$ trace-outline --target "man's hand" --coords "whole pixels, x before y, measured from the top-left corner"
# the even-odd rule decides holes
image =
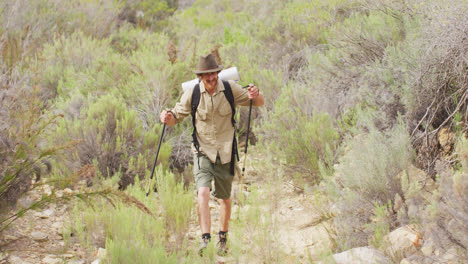
[[[173,126],[175,123],[175,118],[172,113],[172,112],[165,110],[163,110],[160,115],[160,121],[164,124],[165,124],[169,126]]]
[[[263,94],[260,93],[258,88],[253,84],[249,84],[248,91],[248,95],[249,99],[253,100],[254,107],[255,106],[260,106],[264,105],[264,98]]]
[[[259,89],[253,84],[249,84],[248,91],[249,100],[250,99],[256,99],[254,98],[258,97],[259,93]]]

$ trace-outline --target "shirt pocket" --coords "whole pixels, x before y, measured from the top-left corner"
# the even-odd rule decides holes
[[[225,117],[223,116],[232,115],[232,110],[230,105],[227,101],[226,103],[222,103],[218,108],[219,115]]]
[[[198,133],[201,134],[208,134],[209,132],[207,120],[207,111],[204,109],[202,109],[198,108],[196,114],[196,128]]]

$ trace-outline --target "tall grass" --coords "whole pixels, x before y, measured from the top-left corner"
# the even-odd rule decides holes
[[[126,195],[135,199],[135,204],[139,203],[148,209],[143,210],[128,203],[125,199],[116,201],[112,204],[108,203],[105,199],[96,201],[93,207],[81,203],[77,203],[74,210],[75,222],[72,228],[81,242],[89,246],[89,250],[93,251],[95,247],[102,247],[107,249],[106,263],[125,263],[129,262],[144,263],[177,263],[186,257],[184,252],[188,253],[187,234],[188,223],[191,218],[192,200],[192,191],[184,189],[183,184],[176,181],[174,175],[164,171],[159,168],[156,172],[157,177],[156,186],[158,193],[152,193],[147,197],[146,192],[138,180],[125,191]],[[101,208],[96,210],[93,208]]]

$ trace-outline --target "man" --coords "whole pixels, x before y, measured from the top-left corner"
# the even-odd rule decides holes
[[[194,176],[197,190],[198,212],[199,220],[202,233],[202,243],[200,247],[200,254],[202,254],[211,238],[210,232],[211,228],[211,218],[209,205],[210,191],[214,180],[213,196],[217,198],[220,204],[219,252],[225,254],[227,251],[226,244],[231,212],[231,193],[233,177],[234,155],[235,147],[234,142],[235,128],[232,121],[233,115],[231,104],[228,100],[227,89],[231,88],[234,105],[248,106],[252,99],[254,106],[262,106],[264,102],[264,97],[255,85],[250,84],[247,90],[230,80],[226,88],[222,80],[218,79],[218,73],[223,69],[223,65],[218,65],[213,55],[209,55],[200,57],[196,70],[192,71],[199,77],[199,103],[195,113],[194,146]],[[161,122],[171,127],[191,114],[194,87],[186,90],[172,111],[163,111],[160,115]]]

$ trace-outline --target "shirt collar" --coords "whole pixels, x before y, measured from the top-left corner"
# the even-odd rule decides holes
[[[222,80],[218,78],[217,90],[214,94],[218,93],[219,92],[223,92],[225,90]],[[202,93],[207,92],[204,84],[201,80],[199,83],[200,87],[200,93]]]

